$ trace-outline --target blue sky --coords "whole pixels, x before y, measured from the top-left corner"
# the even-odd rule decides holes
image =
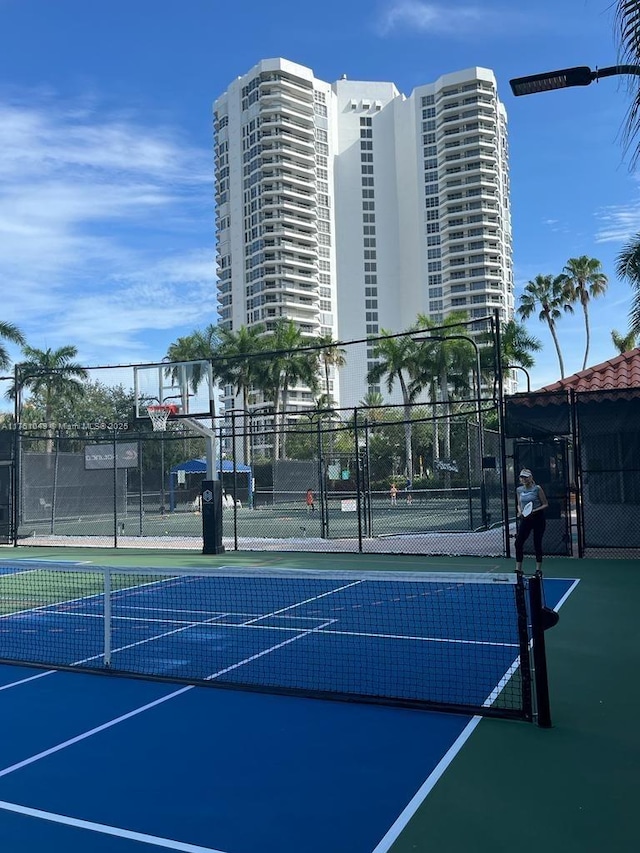
[[[584,254],[599,258],[611,280],[607,295],[592,304],[591,365],[615,355],[610,330],[626,331],[631,289],[614,278],[615,257],[624,241],[640,229],[639,183],[622,154],[621,131],[630,97],[622,77],[584,87],[515,99],[507,82],[512,77],[575,65],[606,66],[616,63],[611,0],[539,0],[535,3],[492,0],[325,0],[320,4],[276,0],[229,3],[205,0],[0,0],[0,286],[3,319],[18,324],[32,345],[41,348],[75,344],[84,365],[160,361],[171,341],[215,320],[211,105],[217,95],[261,58],[281,56],[311,67],[317,76],[331,82],[346,74],[351,79],[392,81],[405,93],[448,72],[477,65],[493,68],[509,115],[516,294],[537,273],[559,273],[569,257]],[[580,369],[585,341],[581,313],[561,319],[559,333],[568,374]],[[534,318],[527,326],[545,345],[531,374],[534,388],[558,379],[557,361],[548,330]]]

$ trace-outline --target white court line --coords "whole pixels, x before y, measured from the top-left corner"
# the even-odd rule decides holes
[[[140,646],[150,642],[174,635],[192,628],[213,624],[216,618],[223,618],[224,614],[206,622],[195,622],[175,629],[171,631],[163,632],[157,635],[139,640],[118,648],[112,649],[112,655],[116,653]],[[92,656],[72,663],[71,666],[80,666],[94,660],[104,657],[104,651]]]
[[[357,585],[361,584],[363,581],[360,579],[339,587],[317,595],[285,607],[260,616],[243,623],[240,627],[244,627],[265,619],[273,617],[312,602],[317,601],[323,598]]]
[[[60,566],[67,566],[90,565],[94,562],[89,560],[80,561],[58,560],[51,558],[43,558],[35,559],[32,557],[21,557],[13,559],[2,558],[0,561],[0,567],[5,568],[10,568],[21,563],[34,564],[28,571],[37,571],[41,564],[52,564]]]
[[[482,716],[476,716],[468,724],[428,777],[379,843],[371,853],[387,853],[411,820],[419,808],[473,732],[481,720]],[[519,655],[501,681],[483,704],[485,706],[491,706],[519,664]],[[575,580],[553,609],[558,611],[578,584],[580,580]]]
[[[113,650],[115,652],[130,648],[192,628],[209,626],[236,629],[250,628],[256,630],[290,633],[299,631],[301,627],[284,627],[273,625],[257,625],[257,621],[278,615],[275,613],[257,617],[241,623],[217,621],[226,618],[230,615],[244,615],[222,613],[208,619],[194,622],[185,620],[112,615],[113,622],[137,622],[165,624],[169,623],[182,626],[174,630],[162,633]],[[519,648],[519,643],[482,640],[413,635],[390,634],[374,632],[364,632],[330,629],[325,631],[325,627],[335,623],[337,619],[326,616],[322,627],[316,626],[315,630],[325,635],[332,635],[378,639],[401,640],[459,645],[484,646],[504,648]],[[52,616],[82,619],[103,619],[102,614],[51,611]],[[316,616],[288,617],[300,621],[320,621],[322,617]],[[96,659],[102,655],[98,654],[81,662]]]
[[[323,630],[323,634],[373,638],[380,639],[403,640],[440,643],[447,644],[445,643],[479,646],[506,647],[519,647],[518,643],[492,641],[485,641],[473,639],[463,639],[439,637],[404,635],[345,631],[331,629],[326,631]],[[276,630],[286,630],[284,629],[273,629]]]
[[[557,612],[562,606],[566,601],[570,595],[575,589],[579,583],[581,579],[575,579],[572,584],[558,602],[553,609]],[[556,580],[555,578],[551,579],[549,580]]]
[[[193,689],[197,685],[188,685],[175,691],[83,733],[6,768],[0,770],[0,778],[14,772],[101,732],[109,729],[122,722],[123,722]],[[305,637],[321,629],[325,625],[306,631],[297,636],[264,650],[208,676],[205,680],[210,681],[238,668],[282,647]]]
[[[0,777],[7,775],[85,739],[108,729],[141,713],[193,689],[195,685],[188,685],[167,695],[81,734],[22,761],[0,770]],[[209,676],[204,680],[209,681],[214,680],[225,674],[296,641],[321,630],[332,622],[329,621],[299,634],[264,650],[248,657]],[[131,645],[137,645],[149,641],[144,640]],[[78,662],[78,664],[86,662],[95,658],[88,658],[87,661]],[[194,623],[195,627],[203,623]],[[187,630],[187,628],[182,628],[177,631]],[[96,658],[103,655],[95,655]],[[132,647],[128,646],[122,649]]]
[[[54,674],[57,670],[48,670],[43,672],[39,672],[38,674],[21,679],[17,681],[13,682],[0,686],[0,692],[4,691],[41,678],[47,676]]]
[[[29,574],[33,572],[33,569],[28,569],[24,570],[19,570],[4,571],[0,572],[0,578],[15,578],[13,577]]]
[[[184,619],[175,619],[155,617],[132,616],[116,615],[112,614],[110,619],[114,622],[126,622],[180,625],[191,627],[210,624],[212,620],[222,618],[229,614],[220,614],[213,616],[209,619],[196,621]],[[47,611],[46,615],[50,615],[57,619],[61,617],[72,619],[84,619],[103,620],[104,616],[102,612],[95,613],[79,612],[68,612],[64,610],[58,611]]]
[[[31,808],[17,804],[0,801],[0,809],[11,812],[65,825],[113,836],[133,840],[154,846],[166,848],[184,853],[225,853],[221,850],[185,843],[170,839],[150,835],[108,825],[88,821]]]
[[[498,684],[483,703],[483,707],[491,707],[513,675],[520,666],[520,655],[518,655]],[[569,596],[575,590],[580,580],[576,579],[557,603],[553,609],[558,612]],[[528,645],[530,651],[533,644],[533,638],[530,638]]]
[[[0,615],[0,619],[10,619],[17,616],[45,611],[49,611],[53,613],[59,613],[54,608],[66,606],[82,602],[87,602],[98,599],[104,595],[104,590],[98,592],[75,598],[57,602],[52,602],[42,605],[18,611],[14,611]],[[161,580],[153,580],[146,583],[127,588],[124,587],[112,592],[112,597],[116,598],[121,594],[136,594],[150,586],[167,583],[177,579],[175,575]],[[28,575],[31,571],[20,573]],[[14,575],[7,575],[8,578]]]
[[[478,716],[473,718],[468,724],[440,761],[393,824],[382,839],[371,853],[387,853],[416,812],[473,732],[482,718]]]
[[[331,620],[316,627],[303,632],[269,648],[253,655],[238,663],[232,665],[205,679],[206,681],[210,681],[238,668],[243,665],[258,659],[265,655],[277,650],[283,647],[312,634],[319,632],[334,620]]]
[[[482,704],[482,707],[491,707],[503,690],[514,674],[520,666],[520,655],[518,655],[496,686]]]
[[[189,685],[135,709],[92,729],[56,745],[6,768],[0,771],[0,778],[32,764],[40,760],[112,727],[176,697],[192,689],[194,685]]]

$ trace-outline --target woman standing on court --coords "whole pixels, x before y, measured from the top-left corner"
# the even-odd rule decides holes
[[[519,474],[520,484],[516,489],[517,505],[517,513],[519,520],[518,532],[515,541],[516,563],[516,571],[521,572],[524,553],[524,545],[532,531],[536,565],[536,571],[540,571],[543,557],[542,550],[542,540],[546,524],[545,511],[548,506],[548,502],[542,487],[535,483],[532,473],[529,469],[523,468]]]

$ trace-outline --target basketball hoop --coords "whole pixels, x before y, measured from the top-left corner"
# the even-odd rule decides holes
[[[166,431],[168,419],[170,415],[175,415],[178,411],[178,406],[174,404],[157,404],[147,406],[147,412],[151,420],[153,429],[155,431]]]

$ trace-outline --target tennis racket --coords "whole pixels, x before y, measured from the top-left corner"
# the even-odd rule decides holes
[[[532,514],[533,508],[533,503],[530,501],[523,506],[522,511],[522,515],[523,517],[527,517]]]

